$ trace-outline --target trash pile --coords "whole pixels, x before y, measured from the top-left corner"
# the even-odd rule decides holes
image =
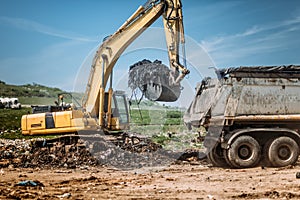
[[[184,160],[188,161],[200,159],[196,151],[192,152],[173,152],[164,150],[159,144],[153,143],[149,138],[141,138],[124,134],[118,137],[111,137],[115,139],[108,140],[100,136],[92,137],[81,137],[77,140],[66,142],[62,140],[56,140],[50,139],[12,140],[0,139],[0,168],[8,167],[15,168],[19,167],[30,168],[42,167],[59,168],[76,168],[84,166],[110,166],[118,168],[127,169],[156,166],[163,166],[173,163],[178,160]]]
[[[180,84],[175,83],[176,75],[178,75],[176,72],[171,70],[160,61],[156,60],[153,62],[145,59],[130,66],[129,75],[128,86],[133,90],[138,89],[144,94],[147,99],[155,101],[160,101],[171,102],[175,101],[179,98],[180,94],[180,88],[181,88]]]
[[[78,143],[78,144],[65,145],[61,143],[46,144],[46,141],[44,146],[38,145],[41,139],[31,140],[18,140],[20,139],[12,140],[6,140],[0,139],[0,167],[26,167],[24,168],[31,167],[33,168],[38,167],[59,167],[76,168],[76,166],[85,165],[97,165],[97,159],[93,158],[87,148]]]

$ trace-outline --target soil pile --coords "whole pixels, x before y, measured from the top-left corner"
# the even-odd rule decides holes
[[[71,142],[62,141],[58,140],[54,142],[49,143],[50,140],[41,139],[23,140],[0,140],[0,168],[7,167],[11,167],[15,168],[20,167],[30,168],[41,167],[54,167],[75,168],[83,166],[95,166],[99,165],[112,166],[118,168],[129,169],[136,168],[167,165],[179,161],[195,161],[199,160],[199,153],[195,150],[188,150],[185,152],[173,152],[164,150],[161,146],[153,142],[147,138],[141,138],[125,134],[110,140],[104,139],[101,137],[82,137],[75,141]]]

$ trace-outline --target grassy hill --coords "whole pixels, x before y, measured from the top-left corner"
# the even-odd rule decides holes
[[[161,133],[172,132],[180,132],[184,130],[182,118],[184,112],[182,109],[160,105],[159,103],[147,100],[142,100],[138,106],[136,101],[132,101],[130,113],[131,123],[131,130],[135,132],[142,133],[151,136]],[[65,92],[58,88],[53,88],[37,84],[36,83],[23,85],[13,85],[7,84],[0,80],[0,97],[18,97],[22,105],[54,105],[54,102],[57,98],[58,94]],[[32,108],[23,108],[19,110],[4,109],[0,110],[0,139],[2,137],[1,133],[15,131],[20,132],[21,119],[22,115],[29,113]],[[79,94],[75,94],[75,97],[79,97]]]
[[[62,89],[57,88],[53,88],[34,83],[33,84],[19,85],[14,85],[6,84],[5,82],[1,81],[0,82],[0,96],[13,97],[53,97],[57,97],[57,93],[58,94],[65,91],[60,90]]]
[[[57,98],[58,94],[64,92],[64,91],[58,88],[53,88],[34,83],[30,84],[22,85],[14,85],[6,84],[5,82],[1,81],[0,82],[0,97],[15,97],[19,98],[20,103],[23,104],[30,104],[28,105],[35,104],[42,104],[44,105],[53,104],[54,100]]]

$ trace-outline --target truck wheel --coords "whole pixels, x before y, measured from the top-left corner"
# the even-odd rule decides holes
[[[233,166],[231,162],[229,161],[228,154],[228,150],[226,149],[224,149],[223,152],[224,157],[227,164],[230,168],[237,168],[237,166]]]
[[[268,157],[271,164],[275,167],[281,167],[294,164],[297,160],[299,155],[299,148],[297,143],[293,139],[289,137],[284,136],[276,139],[270,144],[268,151]]]
[[[229,166],[226,161],[223,154],[223,151],[220,144],[217,144],[216,146],[212,148],[212,149],[208,154],[207,156],[209,160],[212,164],[213,166],[218,167],[229,167]]]
[[[259,143],[252,137],[250,136],[240,136],[232,143],[231,148],[228,149],[228,160],[231,164],[233,167],[240,168],[244,168],[253,167],[257,165],[260,160],[261,156],[261,152]]]
[[[272,163],[271,163],[268,155],[270,146],[274,139],[273,137],[272,139],[270,139],[265,143],[263,147],[262,154],[261,165],[264,166],[270,167],[273,166]]]

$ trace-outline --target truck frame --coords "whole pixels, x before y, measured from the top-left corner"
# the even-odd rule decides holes
[[[185,123],[192,127],[204,127],[206,131],[206,137],[204,145],[207,149],[207,154],[209,159],[214,166],[241,168],[253,167],[259,164],[265,166],[280,167],[294,164],[298,159],[299,155],[300,137],[300,66],[291,65],[289,66],[269,66],[239,67],[216,70],[218,78],[206,78],[197,86],[195,98],[191,104],[184,117]]]

